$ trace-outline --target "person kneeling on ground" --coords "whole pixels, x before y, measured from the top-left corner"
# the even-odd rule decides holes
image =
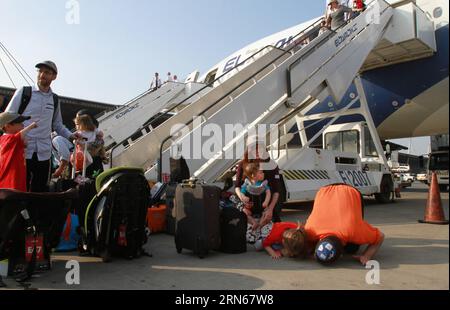
[[[257,251],[265,250],[274,259],[279,259],[283,257],[300,257],[304,252],[306,242],[305,233],[299,224],[288,222],[271,223],[270,223],[261,228],[261,238],[254,244]]]
[[[322,188],[316,196],[312,213],[305,224],[304,229],[310,250],[315,248],[314,256],[319,263],[326,264],[331,264],[341,257],[344,252],[354,254],[359,248],[359,246],[368,245],[362,254],[353,256],[364,266],[375,256],[381,246],[385,237],[383,233],[366,222],[363,218],[362,201],[362,197],[359,191],[351,186],[341,185],[333,185]],[[338,192],[336,187],[340,187]]]

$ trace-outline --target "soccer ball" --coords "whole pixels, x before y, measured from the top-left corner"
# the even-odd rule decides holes
[[[322,264],[327,265],[331,264],[337,260],[342,254],[342,251],[340,241],[336,238],[327,238],[322,240],[317,244],[315,252],[315,257],[318,262]]]

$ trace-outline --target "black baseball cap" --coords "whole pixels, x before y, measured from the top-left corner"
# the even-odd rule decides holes
[[[58,74],[58,70],[56,64],[54,62],[47,60],[48,61],[44,61],[37,64],[36,65],[35,67],[37,68],[46,67],[50,69],[56,73],[57,74]]]

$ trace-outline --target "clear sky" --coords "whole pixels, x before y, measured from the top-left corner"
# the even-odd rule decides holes
[[[34,78],[35,73],[34,64],[41,59],[53,59],[59,67],[60,74],[53,88],[63,95],[117,104],[122,104],[147,89],[153,75],[157,70],[164,79],[168,71],[183,77],[197,69],[203,73],[224,58],[248,44],[271,34],[324,14],[324,1],[310,0],[177,0],[165,1],[143,0],[118,1],[110,0],[78,0],[80,11],[80,24],[66,24],[66,15],[71,11],[65,8],[69,0],[0,0],[0,40]],[[5,72],[0,68],[0,85],[11,86]],[[14,82],[21,85],[24,81],[15,74]]]
[[[34,80],[36,72],[33,66],[40,60],[51,59],[57,63],[60,73],[52,88],[61,95],[115,104],[122,104],[148,89],[153,74],[158,71],[164,79],[168,71],[178,75],[181,80],[196,69],[203,73],[218,62],[246,45],[266,36],[322,15],[325,8],[325,0],[173,0],[169,1],[141,0],[118,1],[108,0],[0,0],[0,42],[5,45]],[[24,81],[6,59],[4,53],[0,50],[0,56],[7,67],[16,86],[24,85]],[[73,17],[73,3],[79,3],[79,24],[67,24],[67,18]],[[413,154],[425,154],[428,148],[423,142],[413,142]],[[4,70],[0,66],[0,85],[13,87]],[[403,140],[401,144],[408,146],[410,140]]]

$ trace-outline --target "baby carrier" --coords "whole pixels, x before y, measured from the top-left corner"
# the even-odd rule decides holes
[[[260,184],[256,185],[257,184],[253,184],[247,179],[246,178],[244,185],[246,189],[246,196],[248,196],[253,206],[252,208],[252,212],[254,216],[261,216],[264,210],[262,205],[266,197],[266,190],[268,183],[268,181],[266,180]]]
[[[115,168],[102,173],[96,180],[96,186],[97,194],[90,203],[86,210],[80,210],[80,219],[82,236],[80,252],[102,257],[103,261],[108,262],[112,256],[120,256],[128,258],[136,258],[144,253],[142,247],[147,242],[146,227],[146,216],[150,201],[150,188],[142,169],[126,168]]]

